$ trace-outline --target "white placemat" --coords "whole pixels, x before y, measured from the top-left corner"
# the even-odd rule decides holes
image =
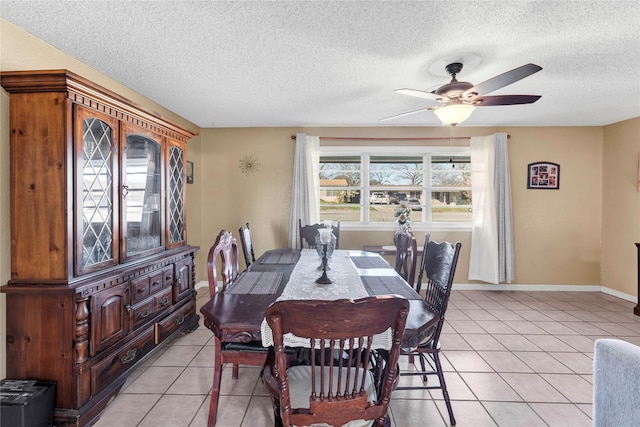
[[[323,274],[318,268],[322,263],[315,249],[303,249],[298,262],[294,268],[282,294],[276,301],[289,300],[320,300],[357,299],[370,296],[361,280],[357,270],[349,258],[348,251],[335,250],[329,264],[330,269],[326,273],[333,283],[325,285],[314,283]],[[384,333],[374,336],[372,346],[376,348],[391,349],[392,337],[391,328]],[[285,345],[293,347],[309,347],[308,339],[297,337],[291,334],[286,334],[284,338]],[[267,347],[273,345],[272,332],[265,318],[261,325],[261,334],[263,346]]]

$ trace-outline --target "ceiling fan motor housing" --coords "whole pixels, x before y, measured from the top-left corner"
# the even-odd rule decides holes
[[[473,87],[473,84],[466,82],[461,82],[456,79],[456,75],[461,71],[463,67],[463,63],[451,63],[446,66],[446,71],[450,74],[452,78],[451,82],[442,86],[437,89],[434,93],[445,96],[449,98],[458,98],[467,90]]]
[[[460,82],[454,79],[449,83],[442,86],[435,91],[436,94],[445,96],[449,98],[457,98],[461,96],[465,91],[473,87],[473,84],[466,82]]]

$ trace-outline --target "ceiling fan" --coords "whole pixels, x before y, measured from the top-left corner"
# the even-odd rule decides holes
[[[448,64],[445,68],[452,78],[450,82],[430,92],[405,88],[394,90],[398,93],[439,102],[440,105],[432,106],[409,112],[381,119],[381,121],[393,119],[428,110],[433,110],[438,117],[443,123],[454,126],[467,119],[477,106],[491,106],[528,104],[536,102],[541,96],[535,95],[505,95],[485,96],[489,93],[516,82],[541,70],[540,66],[533,64],[527,64],[501,74],[474,86],[472,83],[459,81],[455,77],[464,68],[462,63],[457,62]]]

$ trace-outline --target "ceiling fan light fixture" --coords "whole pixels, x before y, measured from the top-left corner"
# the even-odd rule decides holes
[[[455,126],[465,121],[471,114],[475,109],[474,105],[464,104],[450,104],[438,108],[434,110],[435,113],[439,120],[444,124],[452,126]]]

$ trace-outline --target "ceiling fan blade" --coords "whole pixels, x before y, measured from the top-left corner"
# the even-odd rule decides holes
[[[536,102],[542,96],[534,95],[500,95],[496,96],[490,96],[478,97],[473,99],[473,105],[478,106],[492,106],[507,105],[528,104]]]
[[[541,70],[542,67],[530,63],[498,75],[475,86],[467,90],[463,93],[462,98],[473,97],[486,94],[516,82]]]
[[[428,92],[419,90],[405,88],[401,88],[394,91],[401,94],[427,99],[437,101],[446,99],[447,98],[436,94],[432,92]]]
[[[380,121],[384,121],[401,117],[417,113],[424,111],[430,110],[433,107],[426,107],[428,108],[424,108],[408,112],[392,116],[381,119],[380,120]]]

